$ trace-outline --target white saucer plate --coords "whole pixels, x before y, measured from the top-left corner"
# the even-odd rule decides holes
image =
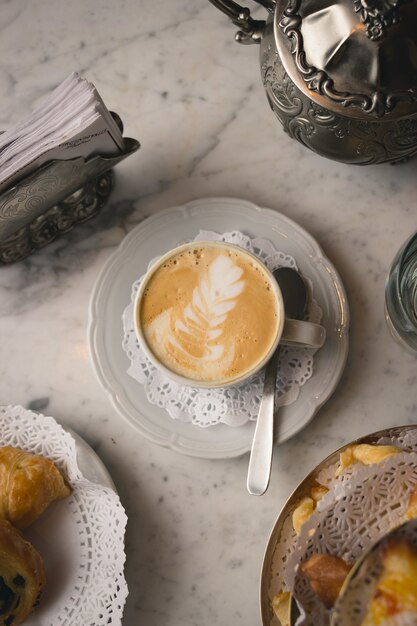
[[[277,249],[292,256],[303,275],[311,280],[314,286],[314,296],[323,312],[322,324],[326,327],[327,338],[325,345],[314,357],[314,374],[301,389],[299,397],[293,404],[279,409],[280,429],[280,442],[286,441],[307,424],[335,390],[344,368],[348,350],[349,311],[345,290],[337,272],[312,236],[290,219],[273,210],[262,208],[244,200],[229,198],[211,198],[198,200],[162,211],[143,221],[128,234],[102,268],[92,293],[89,312],[88,341],[93,369],[116,410],[141,435],[156,443],[188,455],[205,458],[228,458],[242,455],[250,450],[254,431],[254,422],[235,428],[221,424],[204,429],[172,419],[165,410],[148,402],[143,386],[127,374],[129,362],[122,348],[123,333],[122,312],[130,301],[132,284],[147,268],[149,261],[183,242],[194,238],[201,229],[223,233],[238,230],[249,236],[269,239]]]

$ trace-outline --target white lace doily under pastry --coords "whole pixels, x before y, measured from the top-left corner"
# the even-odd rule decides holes
[[[113,489],[86,480],[78,469],[74,439],[52,418],[18,407],[4,407],[0,408],[0,445],[18,447],[32,453],[43,455],[53,460],[65,473],[73,490],[72,494],[63,500],[52,503],[34,524],[24,530],[24,534],[40,553],[45,563],[47,582],[40,604],[24,623],[28,626],[106,626],[120,626],[126,597],[128,592],[124,574],[124,534],[127,518],[118,496]]]
[[[123,312],[123,328],[124,332],[123,349],[129,358],[130,364],[127,373],[144,386],[149,402],[165,409],[172,418],[204,427],[222,423],[232,426],[239,426],[251,420],[256,420],[263,386],[264,371],[242,384],[222,389],[199,389],[180,385],[165,376],[151,364],[139,346],[135,333],[133,318],[133,302],[142,280],[143,275],[132,286],[131,302]],[[280,353],[276,389],[276,403],[281,406],[293,403],[297,398],[301,387],[312,376],[314,349],[285,346],[281,348]],[[210,231],[201,231],[193,241],[221,241],[237,245],[255,254],[272,271],[283,266],[297,268],[295,259],[283,252],[277,251],[269,240],[257,238],[252,239],[237,231],[221,234]],[[322,311],[312,296],[311,303],[306,318],[315,323],[320,323]],[[150,261],[150,268],[157,259]],[[312,295],[312,284],[310,290]]]
[[[317,508],[307,521],[303,524],[293,553],[287,561],[285,575],[287,584],[305,614],[297,622],[297,626],[325,626],[330,623],[331,611],[327,609],[312,590],[307,579],[299,566],[315,554],[327,554],[336,555],[352,565],[376,541],[404,521],[411,491],[417,486],[417,452],[404,451],[380,463],[369,466],[354,465],[355,470],[347,480],[335,486],[318,504]]]
[[[274,549],[274,553],[272,562],[270,583],[268,593],[271,602],[276,594],[290,589],[287,573],[287,564],[293,555],[297,545],[298,540],[298,536],[294,530],[292,520],[292,510],[284,521],[282,527],[278,541]],[[335,498],[335,487],[344,483],[355,471],[354,466],[349,467],[336,479],[336,474],[339,464],[338,460],[329,464],[318,472],[316,479],[318,483],[325,486],[330,492],[327,496],[328,507]],[[280,626],[278,619],[274,616],[270,626]]]
[[[417,428],[412,429],[405,429],[397,434],[393,435],[389,437],[382,437],[377,441],[378,445],[395,445],[404,449],[408,449],[417,452]]]

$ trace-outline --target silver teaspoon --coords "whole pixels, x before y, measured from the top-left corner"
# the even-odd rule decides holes
[[[247,480],[247,489],[251,495],[262,495],[268,488],[270,477],[273,449],[274,423],[274,409],[275,391],[279,353],[279,345],[266,367],[263,391],[250,455]],[[299,273],[291,268],[279,268],[272,273],[278,283],[282,293],[286,317],[294,319],[303,319],[308,299],[308,292],[305,282]]]

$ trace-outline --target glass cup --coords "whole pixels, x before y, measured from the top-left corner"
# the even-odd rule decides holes
[[[413,351],[417,351],[417,233],[414,233],[403,245],[395,256],[386,282],[385,293],[385,317],[390,330],[394,337],[404,346]]]

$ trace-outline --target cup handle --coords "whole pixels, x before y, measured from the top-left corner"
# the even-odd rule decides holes
[[[288,345],[296,345],[302,347],[319,348],[324,345],[326,337],[326,331],[324,327],[318,324],[302,320],[298,320],[286,318],[283,332],[280,343]]]

